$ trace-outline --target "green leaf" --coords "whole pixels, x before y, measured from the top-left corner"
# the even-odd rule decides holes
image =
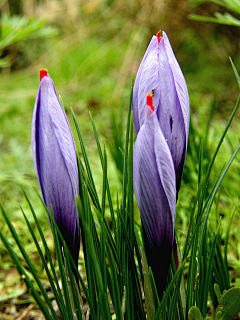
[[[142,247],[140,253],[141,251],[143,269],[144,281],[144,290],[145,300],[147,315],[147,319],[151,320],[154,319],[155,315],[155,307],[153,295],[153,291],[152,291],[150,278],[148,270],[148,266],[146,256],[144,251]]]
[[[44,302],[32,283],[29,278],[28,275],[23,267],[16,254],[12,248],[11,245],[4,235],[0,228],[0,237],[10,256],[16,268],[22,279],[25,283],[30,293],[33,297],[47,320],[52,320],[55,318],[50,315],[50,314]]]
[[[155,315],[154,320],[159,320],[159,317],[162,311],[164,314],[165,310],[164,309],[165,303],[167,299],[168,298],[170,293],[173,288],[174,285],[178,277],[182,277],[183,268],[184,268],[186,262],[186,258],[181,264],[176,272],[172,278],[171,281],[166,289],[165,293],[164,294],[160,304],[157,309]]]
[[[237,315],[240,311],[240,287],[234,287],[225,292],[222,296],[219,302],[219,304],[216,311],[216,320],[230,320],[236,317]]]
[[[7,14],[3,14],[1,18],[1,24],[0,29],[1,27],[0,38],[0,50],[1,50],[12,44],[23,40],[30,39],[34,39],[46,37],[54,36],[58,34],[57,28],[49,27],[45,26],[46,22],[42,20],[34,18],[29,19],[25,17],[17,16],[10,16]]]
[[[188,313],[188,320],[203,320],[203,318],[199,309],[195,306],[191,307]]]
[[[67,310],[68,318],[72,320],[74,319],[73,312],[71,304],[69,292],[67,283],[68,283],[66,272],[64,265],[62,249],[60,245],[59,239],[57,231],[57,227],[53,217],[52,208],[51,209],[49,213],[49,216],[51,220],[51,223],[54,240],[56,253],[58,263],[59,267],[60,275],[63,291],[65,301]]]
[[[231,58],[232,57],[229,58],[234,72],[236,79],[238,83],[239,89],[240,87],[240,77],[236,67],[233,62]]]
[[[2,214],[15,241],[20,250],[23,257],[27,264],[29,269],[35,280],[48,306],[51,311],[53,318],[57,320],[57,316],[55,311],[47,294],[46,290],[45,290],[41,281],[39,278],[33,265],[29,258],[29,257],[24,247],[19,238],[15,228],[11,221],[9,217],[0,203],[1,211],[2,209]],[[20,275],[24,274],[25,277],[25,272],[20,270],[18,267],[17,269]],[[12,255],[11,257],[13,261],[17,264],[17,259]],[[8,247],[6,247],[7,249],[10,255],[10,251]],[[5,245],[6,246],[7,242],[6,243]],[[2,239],[4,242],[3,238]],[[31,293],[33,296],[32,292]]]
[[[219,301],[221,297],[221,293],[219,285],[215,283],[214,286],[214,291],[217,297],[218,302]]]
[[[192,14],[188,15],[188,18],[192,20],[199,21],[208,22],[212,22],[227,25],[240,26],[240,20],[239,20],[228,13],[222,14],[218,12],[216,12],[214,13],[215,17],[210,17],[198,15]]]
[[[45,270],[47,275],[57,303],[61,314],[65,318],[67,314],[60,287],[59,286],[58,280],[53,263],[49,249],[45,238],[36,214],[32,205],[24,189],[22,189],[22,190],[31,210],[32,214],[40,235],[45,251],[45,253],[49,262],[51,268],[52,274],[50,272],[45,260],[45,258],[38,244],[38,242],[29,224],[23,211],[22,209],[22,211],[24,216],[30,232],[34,241]],[[41,198],[39,194],[38,195],[44,206],[46,208],[44,203]]]
[[[116,224],[113,207],[112,201],[109,184],[106,175],[106,189],[108,200],[110,211],[112,222],[114,233],[115,235],[116,233]],[[90,112],[90,117],[92,125],[95,138],[97,145],[98,150],[101,163],[103,171],[103,175],[104,173],[105,169],[106,171],[104,158],[102,152],[102,151],[97,133],[97,131],[91,114]]]

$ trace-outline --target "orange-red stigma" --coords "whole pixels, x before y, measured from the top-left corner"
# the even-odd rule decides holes
[[[152,100],[153,94],[148,94],[146,95],[147,99],[147,106],[152,107],[150,108],[154,111],[153,101]]]
[[[158,39],[158,43],[160,43],[162,36],[162,31],[161,30],[156,34],[158,35],[156,35]]]
[[[40,69],[40,82],[41,80],[45,75],[46,77],[48,73],[46,69],[42,69],[41,71]]]

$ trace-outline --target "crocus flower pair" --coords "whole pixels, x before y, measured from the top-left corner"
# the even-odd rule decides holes
[[[134,148],[133,179],[136,198],[141,216],[145,247],[149,266],[151,266],[159,296],[161,298],[166,285],[167,276],[170,263],[173,244],[177,197],[181,182],[186,153],[189,127],[189,98],[186,83],[182,72],[173,52],[167,36],[165,32],[160,32],[155,36],[153,36],[141,63],[137,74],[133,92],[133,102],[132,102],[134,125],[137,137]]]
[[[38,182],[42,193],[43,199],[48,209],[52,206],[53,215],[56,223],[71,253],[76,265],[78,260],[80,243],[79,218],[75,203],[75,197],[78,193],[79,184],[78,179],[78,172],[75,146],[72,134],[64,111],[59,102],[53,82],[46,70],[40,70],[40,84],[34,107],[32,122],[32,149],[34,165]]]

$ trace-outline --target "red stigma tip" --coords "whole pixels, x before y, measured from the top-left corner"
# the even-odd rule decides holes
[[[150,108],[154,111],[153,101],[152,100],[153,94],[148,94],[146,95],[147,99],[147,106],[152,107]]]
[[[41,71],[40,69],[40,82],[41,80],[45,75],[46,77],[48,73],[46,69],[42,69]]]
[[[156,36],[157,36],[158,40],[158,43],[160,43],[162,36],[162,31],[159,31]]]

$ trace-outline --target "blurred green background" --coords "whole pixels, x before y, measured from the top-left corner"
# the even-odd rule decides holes
[[[238,70],[240,70],[240,27],[221,24],[189,20],[188,15],[193,13],[212,17],[215,11],[224,13],[229,10],[209,1],[196,7],[193,2],[168,0],[48,0],[1,0],[0,5],[1,31],[0,48],[0,134],[0,201],[16,226],[30,254],[34,257],[35,249],[26,231],[19,205],[28,213],[27,205],[22,193],[21,186],[26,190],[34,204],[40,220],[47,235],[51,234],[47,219],[35,192],[34,187],[39,191],[33,166],[31,150],[31,120],[33,107],[39,84],[39,69],[46,68],[53,80],[58,94],[61,94],[69,121],[75,138],[76,134],[71,117],[70,108],[76,113],[90,159],[95,180],[101,191],[101,173],[96,155],[96,147],[89,117],[89,110],[92,114],[102,143],[106,142],[108,155],[110,185],[115,198],[120,189],[121,174],[116,175],[116,167],[121,165],[121,153],[118,149],[123,143],[132,74],[137,70],[151,37],[161,29],[166,31],[184,75],[188,86],[191,106],[192,128],[189,139],[190,149],[187,159],[178,203],[176,228],[183,240],[187,229],[189,204],[196,192],[198,169],[198,149],[201,141],[208,142],[204,158],[206,162],[212,154],[237,100],[239,89],[229,59],[230,55]],[[228,225],[230,215],[239,198],[239,155],[225,178],[219,194],[219,201],[211,217],[214,228],[216,219],[222,216],[223,233]],[[217,157],[212,178],[212,183],[239,143],[239,120],[240,112],[238,112]],[[240,254],[239,211],[237,209],[231,231],[229,257],[231,266],[240,274]],[[0,281],[12,265],[2,244],[0,250]],[[0,226],[7,235],[8,231],[0,214]],[[118,145],[114,146],[113,131],[118,133]],[[136,219],[140,218],[136,207]],[[11,37],[11,32],[15,33],[16,37]],[[208,121],[210,116],[211,121],[209,126]]]

